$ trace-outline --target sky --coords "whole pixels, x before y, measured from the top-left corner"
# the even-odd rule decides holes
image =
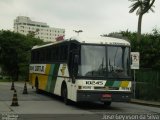
[[[112,32],[116,32],[128,30],[133,32],[137,31],[137,27],[138,17],[135,12],[133,13],[129,13],[130,8],[128,7],[133,3],[128,0],[0,0],[0,29],[9,30],[13,30],[13,20],[18,16],[27,16],[31,18],[31,20],[36,21],[43,22],[47,23],[50,27],[64,28],[66,32],[66,37],[76,36],[75,30],[82,30],[84,31],[78,35],[83,36],[98,36],[104,34],[108,34]],[[149,12],[143,16],[142,27],[142,33],[151,33],[154,28],[160,29],[160,0],[155,0],[154,7],[155,13]]]

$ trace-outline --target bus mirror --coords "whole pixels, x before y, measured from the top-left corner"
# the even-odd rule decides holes
[[[74,64],[78,64],[79,62],[79,57],[80,56],[76,55],[74,57]]]
[[[76,78],[78,71],[78,69],[79,57],[78,55],[74,55],[74,59],[73,68],[73,74]]]
[[[72,79],[72,83],[75,83],[75,78],[73,74]]]

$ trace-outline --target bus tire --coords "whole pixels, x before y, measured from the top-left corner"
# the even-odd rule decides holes
[[[68,105],[69,105],[69,101],[67,96],[68,96],[67,86],[64,84],[63,83],[61,90],[61,95],[65,104]]]
[[[36,93],[40,93],[39,90],[39,84],[38,77],[36,77],[35,82]]]
[[[112,101],[111,103],[111,101],[104,102],[104,105],[107,106],[111,106]]]

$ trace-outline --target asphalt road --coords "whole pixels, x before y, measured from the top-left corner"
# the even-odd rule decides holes
[[[18,116],[17,120],[124,120],[128,119],[133,120],[160,120],[160,108],[134,104],[128,103],[113,102],[111,106],[112,107],[107,107],[100,103],[85,103],[77,104],[73,103],[70,105],[66,105],[62,102],[61,98],[56,96],[44,93],[38,94],[35,91],[35,89],[32,89],[30,85],[27,85],[28,90],[28,94],[26,95],[22,94],[23,90],[24,83],[15,83],[15,87],[17,91],[18,99],[19,106],[15,107],[11,107],[12,99],[13,95],[13,91],[10,90],[11,86],[11,83],[5,83],[0,82],[0,120],[2,119],[3,120],[6,116],[15,117],[15,120],[16,120],[16,116],[19,115]]]

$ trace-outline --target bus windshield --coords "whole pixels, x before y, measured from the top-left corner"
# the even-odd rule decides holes
[[[86,45],[82,45],[81,48],[81,64],[79,66],[79,76],[97,77],[103,77],[105,76],[106,64],[105,46],[100,46]]]
[[[130,70],[130,64],[129,49],[128,47],[120,46],[116,47],[110,46],[107,51],[109,52],[107,52],[108,58],[107,56],[108,68],[108,77],[112,77],[110,78],[115,77],[120,78],[129,77],[130,72],[129,68]]]
[[[104,46],[86,45],[82,45],[81,48],[81,52],[80,63],[78,69],[78,76],[93,77],[104,77],[108,76],[110,78],[121,78],[128,77],[129,75],[129,49],[128,47],[116,46]]]

